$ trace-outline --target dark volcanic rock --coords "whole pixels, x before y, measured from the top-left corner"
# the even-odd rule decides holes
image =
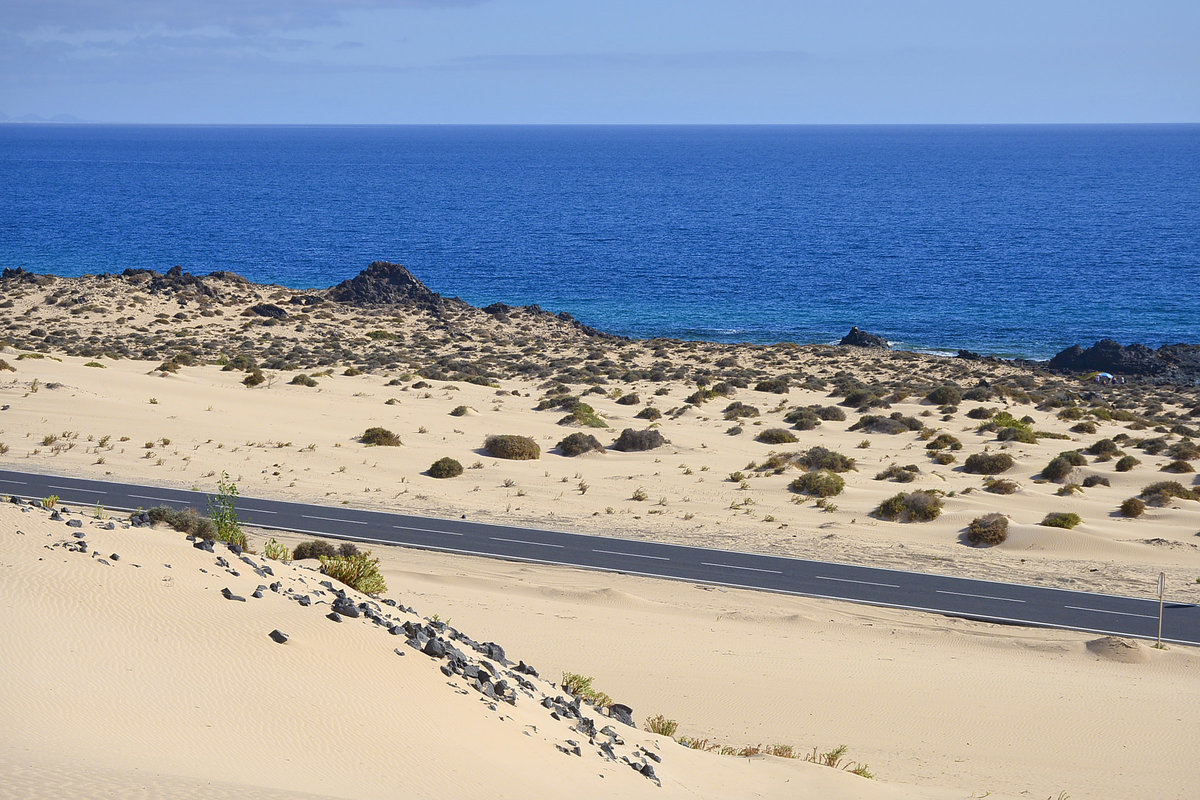
[[[859,347],[881,349],[889,349],[889,344],[885,338],[877,335],[865,332],[854,326],[839,342],[840,345],[847,345]]]
[[[147,291],[155,293],[175,293],[185,290],[189,290],[199,295],[214,298],[218,297],[218,292],[212,287],[208,286],[201,277],[183,271],[181,267],[177,265],[169,269],[166,273],[160,274],[152,270],[144,269],[127,269],[123,271],[122,277],[129,278],[140,278],[148,276],[148,279],[141,288]]]
[[[611,718],[615,720],[631,727],[636,727],[633,717],[633,712],[631,707],[621,704],[614,704],[609,707],[609,711]]]
[[[1122,345],[1111,339],[1104,339],[1086,349],[1079,345],[1075,345],[1062,351],[1051,359],[1049,367],[1056,370],[1079,372],[1102,371],[1123,375],[1142,377],[1152,377],[1190,381],[1200,380],[1200,345],[1178,344],[1161,346],[1157,351],[1141,344]]]
[[[276,643],[283,644],[287,642],[289,638],[287,634],[277,629],[275,629],[268,634]]]
[[[277,305],[269,303],[261,303],[248,307],[242,316],[261,316],[274,319],[286,319],[288,315],[286,311],[281,307]]]
[[[336,302],[357,305],[404,305],[430,311],[441,311],[451,304],[463,304],[458,299],[449,300],[431,290],[401,265],[377,260],[358,275],[339,284],[328,290],[327,298]]]

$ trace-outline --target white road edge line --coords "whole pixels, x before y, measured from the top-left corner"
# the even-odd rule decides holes
[[[599,549],[593,549],[592,552],[606,554],[630,557],[667,561],[671,560],[667,557],[632,553]]]
[[[1092,612],[1097,613],[1145,618],[1155,620],[1159,618],[1155,615],[1150,615],[1099,609],[1083,607],[1079,607],[1067,605],[1065,608]]]
[[[950,595],[972,597],[976,598],[1018,603],[1025,603],[1028,601],[1018,599],[968,593],[945,590],[937,590],[937,593]]]
[[[463,536],[463,533],[450,531],[405,526],[393,525],[392,528],[399,530],[406,530],[435,533],[447,535]]]
[[[858,580],[816,575],[815,578],[817,579],[865,585],[869,585],[888,588],[900,588],[898,585],[876,582]]]
[[[0,483],[5,483],[19,485],[28,485],[27,482],[17,481],[14,480],[0,479]]]
[[[365,521],[350,520],[342,518],[333,518],[321,516],[309,515],[301,514],[300,516],[303,518],[337,522],[344,523],[364,525],[369,524]]]
[[[85,489],[81,488],[53,485],[48,484],[48,488],[58,489],[66,491],[76,491],[97,494],[107,494],[107,491]]]
[[[133,498],[165,502],[180,503],[187,502],[177,499],[167,498],[152,496],[147,496],[130,494],[129,497]]]
[[[500,537],[488,537],[490,540],[524,544],[528,545],[537,546],[559,548],[564,548],[565,545],[538,542]]]
[[[782,571],[759,568],[718,563],[706,562],[701,562],[701,565],[724,568],[729,568],[741,570],[775,574],[783,574]]]

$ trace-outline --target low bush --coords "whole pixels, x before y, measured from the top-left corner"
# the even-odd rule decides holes
[[[936,451],[931,455],[931,459],[936,463],[940,465],[947,465],[955,463],[957,459],[953,453],[946,451]]]
[[[466,415],[470,410],[468,406],[464,405],[457,406],[449,412],[449,416],[460,417]]]
[[[985,481],[984,489],[989,492],[1004,495],[1011,495],[1018,491],[1020,487],[1018,483],[1014,481],[1006,479],[989,479]]]
[[[1072,529],[1082,522],[1079,515],[1072,512],[1052,512],[1047,515],[1040,524],[1043,526],[1060,528],[1065,529]]]
[[[531,460],[540,458],[540,447],[532,438],[518,435],[489,435],[484,441],[483,450],[494,457],[511,460]]]
[[[463,465],[458,461],[450,457],[443,457],[434,462],[429,468],[428,473],[431,477],[440,479],[451,478],[459,476],[463,473]]]
[[[260,369],[253,369],[242,381],[243,384],[248,387],[252,387],[260,385],[266,381],[265,375],[263,373]]]
[[[329,557],[354,555],[358,552],[357,547],[353,542],[343,542],[336,546],[325,540],[316,539],[298,544],[294,549],[292,556],[295,560],[318,558],[325,556]]]
[[[1000,474],[1014,467],[1014,461],[1011,456],[1006,453],[984,453],[970,454],[965,461],[963,468],[965,472],[974,474],[993,475]]]
[[[1081,421],[1070,428],[1070,431],[1082,434],[1095,434],[1097,431],[1097,427],[1093,422],[1087,421]]]
[[[300,373],[293,377],[289,384],[308,387],[314,387],[318,385],[318,383],[315,379],[304,373]]]
[[[663,413],[658,408],[651,406],[647,406],[638,412],[634,417],[638,419],[642,419],[653,422],[661,418]]]
[[[789,484],[789,489],[794,492],[811,496],[823,498],[836,496],[842,492],[845,484],[841,476],[828,470],[822,469],[801,474]]]
[[[1118,510],[1121,515],[1128,518],[1136,518],[1141,516],[1146,511],[1146,505],[1144,501],[1137,497],[1130,497],[1121,503]]]
[[[1086,451],[1087,453],[1098,456],[1113,456],[1120,452],[1116,443],[1112,439],[1106,438],[1098,441],[1089,446]]]
[[[149,509],[147,513],[152,523],[164,523],[176,530],[203,539],[213,540],[217,538],[217,528],[213,520],[203,516],[192,508],[180,509],[165,506],[159,506]]]
[[[571,406],[567,415],[558,420],[558,425],[574,425],[598,428],[608,428],[607,424],[590,405],[582,402],[576,402]]]
[[[984,407],[979,407],[973,408],[967,412],[966,416],[971,419],[986,420],[991,418],[997,413],[997,409]]]
[[[673,738],[678,728],[677,721],[667,718],[660,714],[646,719],[645,730],[649,732]]]
[[[402,445],[400,438],[392,432],[382,427],[369,427],[360,437],[360,441],[369,446],[398,446]]]
[[[736,420],[742,418],[757,417],[761,414],[758,408],[740,401],[735,401],[727,406],[724,410],[723,415],[725,420]]]
[[[875,480],[890,480],[903,483],[913,482],[917,476],[919,471],[915,465],[909,466],[890,465],[888,468],[876,474]]]
[[[1200,499],[1200,495],[1196,492],[1186,488],[1176,481],[1161,481],[1149,485],[1143,488],[1139,495],[1147,501],[1159,505],[1168,505],[1172,498],[1191,500]]]
[[[1086,459],[1076,451],[1067,451],[1052,459],[1042,471],[1042,477],[1052,481],[1061,482],[1068,476],[1075,467],[1086,465]]]
[[[812,430],[819,426],[822,421],[820,416],[810,407],[801,407],[789,411],[784,417],[784,422],[792,424],[794,429],[803,431]]]
[[[755,438],[755,440],[762,443],[774,445],[783,444],[794,443],[798,441],[797,437],[789,431],[779,428],[772,428],[761,431]]]
[[[1127,455],[1116,461],[1115,469],[1119,472],[1128,472],[1141,463],[1141,461],[1133,456]]]
[[[379,559],[371,557],[371,552],[367,550],[347,556],[320,556],[321,570],[327,576],[366,594],[378,594],[386,591],[386,583],[379,569]]]
[[[1195,471],[1194,467],[1186,460],[1179,459],[1168,463],[1161,468],[1161,471],[1175,473],[1179,474],[1184,473],[1190,473]]]
[[[1110,480],[1106,477],[1101,475],[1089,475],[1083,479],[1082,484],[1083,488],[1091,488],[1099,485],[1106,486],[1111,486]]]
[[[812,407],[820,418],[825,421],[846,421],[846,415],[842,409],[836,406],[814,406]]]
[[[557,446],[562,456],[573,457],[594,451],[602,453],[607,451],[595,436],[581,432],[575,432],[558,442]]]
[[[293,560],[291,552],[287,546],[278,542],[273,536],[264,547],[264,556],[269,559],[280,561],[284,563],[289,563]]]
[[[761,380],[755,386],[756,391],[780,394],[786,394],[789,390],[789,383],[787,379],[782,377]]]
[[[919,490],[911,492],[901,492],[884,501],[873,512],[881,518],[893,521],[931,521],[940,515],[943,504],[940,494],[930,490]]]
[[[926,450],[935,450],[948,449],[957,451],[962,449],[962,442],[954,436],[948,433],[941,433],[926,444]]]
[[[874,433],[889,435],[895,435],[907,432],[918,431],[924,427],[920,421],[913,417],[904,415],[900,412],[896,412],[886,417],[878,415],[864,415],[847,429],[851,431],[864,430]]]
[[[1010,427],[1000,427],[997,433],[997,439],[1000,441],[1015,441],[1021,443],[1032,444],[1036,444],[1038,439],[1038,434],[1029,429]]]
[[[612,449],[625,452],[644,451],[658,448],[667,442],[659,431],[650,429],[638,431],[628,428],[624,430],[613,444]]]
[[[586,700],[599,709],[613,704],[612,698],[606,694],[595,689],[592,684],[592,677],[574,673],[568,673],[564,672],[560,684],[564,691],[582,700]]]
[[[957,406],[963,399],[961,390],[957,386],[949,385],[946,385],[935,388],[926,395],[925,399],[934,405],[943,406]]]
[[[823,469],[835,472],[847,472],[855,469],[855,459],[849,457],[821,446],[814,446],[796,457],[797,464],[808,470],[816,470]]]
[[[977,545],[994,546],[1006,541],[1009,521],[1007,517],[998,513],[990,513],[972,520],[967,527],[967,539],[970,544]]]

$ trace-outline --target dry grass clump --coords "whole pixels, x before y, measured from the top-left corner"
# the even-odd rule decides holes
[[[789,431],[779,428],[772,428],[761,431],[755,438],[755,440],[762,443],[774,445],[783,444],[794,443],[798,441],[797,437]]]
[[[996,513],[990,513],[972,520],[967,527],[967,541],[973,545],[995,546],[1005,541],[1007,537],[1008,525],[1008,518],[1002,514]]]
[[[1161,468],[1161,471],[1175,473],[1190,473],[1195,471],[1194,467],[1186,460],[1178,459],[1168,463]]]
[[[678,722],[672,719],[667,719],[662,713],[654,716],[647,718],[644,729],[649,732],[670,737],[674,737],[678,727]]]
[[[1091,488],[1097,486],[1111,486],[1110,480],[1105,476],[1093,474],[1085,477],[1082,483],[1083,488]]]
[[[910,493],[901,492],[882,502],[873,512],[880,518],[892,521],[932,521],[940,515],[943,505],[941,494],[934,490],[918,490]]]
[[[1146,505],[1144,501],[1137,497],[1132,497],[1123,501],[1120,505],[1118,510],[1121,515],[1128,518],[1136,518],[1141,516],[1146,511]]]
[[[789,489],[794,492],[816,497],[825,498],[838,495],[843,491],[845,484],[840,475],[825,469],[820,469],[800,475],[789,484]]]
[[[1008,479],[1001,479],[987,478],[984,482],[984,489],[989,492],[1004,495],[1010,495],[1016,493],[1020,487],[1018,483]]]
[[[569,435],[557,443],[557,447],[563,456],[574,457],[593,451],[602,453],[606,452],[605,448],[595,436],[581,432],[577,432]]]
[[[149,509],[147,513],[152,523],[165,523],[177,531],[192,535],[202,539],[217,539],[217,527],[213,520],[203,516],[193,509],[178,509],[166,506],[158,506]]]
[[[1040,524],[1043,526],[1060,528],[1065,529],[1071,529],[1077,526],[1082,521],[1079,515],[1072,512],[1050,512],[1043,520]]]
[[[308,374],[300,373],[293,377],[289,384],[310,387],[314,387],[318,385],[318,382]]]
[[[664,445],[667,441],[658,430],[649,429],[638,431],[626,427],[612,445],[612,449],[625,452],[647,451]]]
[[[320,556],[321,570],[327,576],[366,594],[378,594],[386,591],[386,583],[379,569],[379,559],[371,557],[371,551],[367,550],[348,556]]]
[[[431,477],[441,479],[451,478],[459,476],[463,473],[463,465],[458,461],[450,457],[443,457],[434,462],[429,468],[428,473]]]
[[[876,474],[875,480],[891,480],[895,482],[906,483],[913,482],[919,473],[919,469],[914,465],[902,466],[893,464],[884,470]]]
[[[795,457],[795,462],[807,470],[817,470],[822,469],[834,472],[847,472],[855,469],[855,459],[821,446],[815,446]]]
[[[360,441],[369,446],[401,446],[402,442],[396,434],[384,428],[376,426],[366,429],[360,437]]]
[[[468,406],[464,405],[457,406],[449,412],[449,416],[460,417],[466,415],[470,410]]]
[[[610,706],[614,703],[612,698],[605,693],[595,689],[592,684],[593,677],[574,673],[563,672],[560,685],[564,691],[599,708]]]
[[[518,435],[490,435],[484,440],[483,448],[488,454],[494,457],[510,460],[531,460],[540,458],[540,448],[532,438]]]
[[[990,475],[1000,474],[1012,468],[1014,464],[1013,458],[1006,453],[988,453],[976,453],[968,456],[964,463],[963,470],[968,473]]]
[[[264,556],[269,559],[276,560],[285,563],[290,563],[292,560],[292,553],[286,545],[279,542],[273,537],[264,545]]]

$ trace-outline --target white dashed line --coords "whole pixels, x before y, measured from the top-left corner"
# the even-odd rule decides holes
[[[58,489],[66,491],[81,492],[97,494],[107,494],[107,491],[97,490],[92,490],[80,488],[54,485],[48,485],[48,488]]]
[[[332,518],[328,517],[302,514],[301,518],[313,519],[336,522],[352,524],[367,525],[368,523],[364,521],[351,520],[340,518]]]
[[[565,545],[537,542],[499,537],[489,537],[490,540],[499,541],[545,547],[560,548],[566,547]]]
[[[709,566],[742,570],[774,574],[782,574],[782,571],[743,566],[706,562],[701,562],[702,565]]]
[[[817,579],[864,585],[868,585],[889,588],[899,588],[899,585],[876,582],[849,579],[816,575],[815,578]]]
[[[962,596],[984,599],[1001,601],[1019,603],[1026,603],[1027,601],[1018,599],[959,592],[944,590],[937,590],[937,593],[949,595]]]
[[[407,526],[402,526],[394,525],[393,528],[399,530],[426,532],[441,534],[446,535],[463,536],[464,534],[459,532],[422,528]]]
[[[606,554],[621,556],[667,561],[671,560],[667,557],[631,553],[616,551],[597,549],[593,549],[592,552]]]
[[[1065,606],[1065,608],[1092,612],[1097,613],[1145,618],[1148,619],[1158,619],[1157,615],[1149,615],[1126,612],[1115,611],[1073,606]]]

